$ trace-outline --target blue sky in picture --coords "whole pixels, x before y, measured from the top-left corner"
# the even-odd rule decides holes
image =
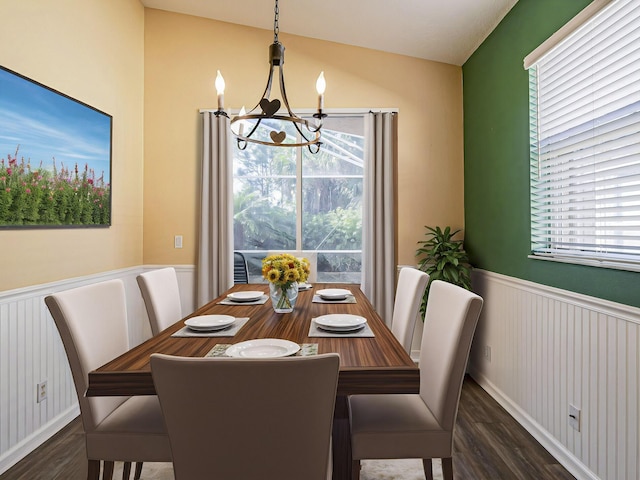
[[[111,117],[94,109],[40,85],[0,68],[0,159],[5,159],[5,165],[8,155],[14,156],[18,147],[18,162],[23,156],[25,161],[30,160],[32,169],[38,169],[42,161],[43,168],[52,170],[54,160],[58,171],[63,165],[71,171],[78,165],[79,172],[83,171],[86,165],[95,172],[96,179],[104,174],[104,183],[110,183]]]

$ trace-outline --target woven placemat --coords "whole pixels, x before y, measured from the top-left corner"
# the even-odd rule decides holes
[[[353,295],[347,295],[346,299],[340,300],[328,300],[324,299],[319,295],[315,294],[312,301],[314,303],[337,304],[353,304],[358,303]]]

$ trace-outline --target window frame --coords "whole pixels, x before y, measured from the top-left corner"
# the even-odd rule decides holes
[[[314,250],[303,249],[303,201],[304,179],[325,177],[332,178],[361,178],[363,186],[363,196],[364,194],[364,173],[366,158],[363,150],[363,170],[362,175],[346,174],[328,176],[315,174],[303,175],[303,161],[296,161],[296,173],[268,177],[292,179],[296,181],[295,203],[296,217],[295,228],[296,250],[278,249],[278,252],[290,253],[310,258],[312,265],[311,281],[316,281],[317,269],[317,257],[318,253],[327,254],[359,254],[362,258],[363,248],[355,250],[336,250],[332,249]],[[324,111],[331,117],[361,117],[363,126],[363,136],[366,137],[365,124],[369,110],[359,109],[329,109]],[[246,256],[261,252],[266,255],[276,252],[272,250],[238,250]],[[316,110],[308,109],[299,109],[295,112],[302,117],[312,117]],[[296,151],[295,159],[304,159],[306,147],[289,147]],[[276,148],[278,147],[266,146],[263,148]],[[235,150],[235,145],[231,148]],[[231,159],[235,159],[234,154]]]
[[[624,218],[623,216],[613,217],[599,217],[594,212],[591,232],[595,237],[590,246],[569,248],[552,240],[551,223],[561,223],[564,229],[573,225],[567,213],[561,208],[555,219],[552,214],[541,215],[544,220],[538,223],[538,210],[554,204],[552,194],[546,195],[542,192],[549,191],[549,183],[538,182],[541,175],[541,144],[547,139],[541,139],[539,103],[540,86],[537,69],[539,62],[543,62],[547,55],[552,56],[556,48],[561,49],[572,42],[583,26],[598,21],[598,13],[614,12],[616,7],[626,6],[625,0],[596,0],[523,60],[525,68],[529,70],[529,104],[530,126],[530,173],[531,253],[528,258],[632,271],[640,271],[640,245],[636,245],[640,237],[640,232],[630,238],[632,245],[632,253],[608,253],[595,249],[600,243],[597,230],[612,229],[621,224],[622,220],[617,225],[602,227],[597,225],[597,218]],[[603,250],[610,248],[617,250],[623,250],[622,242],[619,246],[604,244]],[[585,238],[589,234],[581,233],[571,235],[562,233],[568,237]],[[630,210],[636,215],[640,209],[640,205],[631,205]],[[640,184],[632,186],[636,195],[640,194]],[[637,102],[630,96],[626,105],[633,105]],[[594,171],[599,164],[594,153],[593,158]],[[594,198],[599,190],[595,181],[593,188]],[[548,245],[544,246],[540,238],[548,237]],[[565,179],[573,178],[573,174],[566,174]],[[614,179],[626,179],[627,177],[620,175]],[[568,161],[579,162],[579,157]],[[549,163],[557,166],[559,161]],[[577,230],[582,230],[584,226],[578,226]],[[622,186],[613,188],[623,190]],[[593,126],[592,131],[596,131],[597,127]],[[574,127],[567,125],[567,130]]]

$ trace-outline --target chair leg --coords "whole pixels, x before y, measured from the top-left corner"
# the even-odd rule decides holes
[[[442,458],[442,463],[443,479],[446,480],[453,480],[453,474],[452,457],[448,457],[446,458]]]
[[[352,459],[352,471],[351,480],[358,480],[360,479],[360,475],[361,465],[360,460],[358,460],[354,459],[353,461]]]
[[[425,474],[426,480],[433,480],[433,478],[432,459],[428,458],[430,459],[422,459],[423,463],[423,467]]]
[[[136,465],[134,477],[134,480],[140,480],[141,476],[142,469],[143,465],[143,462],[137,462]]]
[[[131,462],[124,462],[123,466],[122,479],[123,480],[129,480],[130,476],[131,468]]]
[[[88,463],[88,467],[87,480],[100,480],[100,461],[98,460],[90,460],[89,458]]]
[[[112,461],[104,461],[103,464],[103,475],[102,479],[105,480],[112,480],[113,473],[114,467],[114,462]]]

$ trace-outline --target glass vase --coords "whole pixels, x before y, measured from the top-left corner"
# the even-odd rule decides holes
[[[298,295],[298,286],[297,282],[291,282],[293,283],[282,285],[277,285],[270,282],[270,296],[273,308],[276,313],[289,313],[293,311]]]

